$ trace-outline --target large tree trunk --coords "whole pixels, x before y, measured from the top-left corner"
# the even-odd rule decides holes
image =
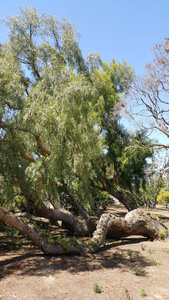
[[[61,221],[66,225],[68,229],[78,236],[87,236],[90,234],[92,234],[96,227],[95,223],[92,219],[88,218],[86,221],[86,219],[78,218],[70,212],[67,210],[63,208],[58,209],[58,210],[53,208],[52,205],[50,207],[44,202],[39,205],[37,205],[32,199],[28,201],[34,208],[37,216],[49,219],[53,222],[60,221]]]
[[[115,198],[119,200],[119,202],[123,204],[127,209],[129,211],[131,211],[137,208],[136,204],[128,193],[128,195],[125,195],[122,191],[117,189],[116,191],[111,193]]]
[[[97,227],[93,234],[93,236],[87,246],[82,243],[78,243],[76,239],[57,239],[53,240],[44,238],[30,225],[18,218],[13,214],[0,208],[0,220],[10,225],[18,230],[24,234],[28,237],[46,254],[57,254],[74,253],[83,255],[88,252],[96,252],[100,247],[103,243],[106,237],[111,238],[116,238],[127,237],[133,235],[141,235],[152,239],[156,239],[165,238],[168,234],[167,228],[159,222],[158,218],[156,218],[148,213],[139,212],[138,210],[134,210],[130,212],[123,218],[116,217],[116,216],[109,213],[103,214],[98,222]],[[60,214],[60,220],[62,220],[62,216]],[[88,236],[90,233],[88,230]],[[86,229],[88,226],[86,224]],[[81,225],[81,222],[78,223]]]
[[[18,185],[27,201],[34,209],[35,213],[36,216],[44,218],[49,219],[52,224],[56,224],[57,226],[57,221],[62,221],[68,229],[78,236],[85,236],[92,233],[95,229],[95,222],[94,222],[89,218],[88,214],[84,211],[76,200],[72,197],[71,199],[74,204],[79,210],[83,218],[80,219],[67,210],[63,208],[61,208],[55,209],[52,204],[48,201],[46,201],[42,202],[41,200],[37,201],[38,200],[33,197],[28,189],[20,183],[20,180],[17,176],[17,179]]]
[[[148,213],[144,212],[140,212],[136,209],[127,214],[124,218],[120,218],[113,215],[109,213],[107,214],[103,214],[98,222],[97,227],[94,233],[93,232],[93,237],[89,245],[92,252],[96,252],[100,247],[103,243],[106,237],[111,238],[117,238],[126,237],[134,235],[139,235],[153,239],[151,240],[158,239],[165,239],[168,235],[168,231],[165,225],[161,224],[158,218],[153,215],[152,216]]]
[[[128,195],[125,195],[121,189],[117,188],[116,190],[112,188],[103,176],[100,176],[99,180],[102,185],[102,189],[101,187],[100,190],[105,191],[106,191],[111,195],[117,199],[126,207],[128,211],[129,211],[133,210],[137,208],[136,204],[133,200],[130,194],[128,192]]]
[[[53,241],[53,240],[46,238],[46,239],[41,236],[33,227],[34,226],[30,225],[22,220],[17,218],[15,215],[8,211],[4,210],[0,208],[0,220],[8,224],[22,233],[32,240],[38,247],[40,250],[46,254],[53,254],[51,255],[59,254],[63,254],[72,253],[84,255],[86,252],[86,247],[82,244],[78,243],[76,240],[72,239],[67,240],[63,239]]]

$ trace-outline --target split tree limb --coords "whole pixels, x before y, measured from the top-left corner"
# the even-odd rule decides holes
[[[41,203],[39,207],[36,203],[34,199],[29,199],[28,197],[28,202],[33,206],[35,210],[35,214],[40,217],[43,217],[49,219],[53,222],[57,220],[58,221],[62,221],[65,225],[66,223],[67,228],[77,236],[87,236],[90,234],[92,234],[96,227],[95,225],[95,221],[91,219],[86,220],[78,218],[73,214],[69,211],[63,208],[57,209],[59,210],[52,208],[48,208],[45,202]]]

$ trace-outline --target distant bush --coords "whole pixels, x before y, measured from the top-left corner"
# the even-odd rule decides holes
[[[165,190],[161,191],[157,197],[157,203],[161,204],[165,204],[167,208],[169,201],[169,190],[167,190],[163,191]]]

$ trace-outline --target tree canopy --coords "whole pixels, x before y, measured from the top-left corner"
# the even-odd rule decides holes
[[[164,204],[165,202],[166,206],[168,206],[169,200],[169,190],[167,189],[164,190],[161,190],[161,191],[158,196],[157,199],[158,203],[160,204]]]
[[[57,225],[57,221],[60,220],[77,235],[84,235],[92,232],[95,225],[91,225],[90,215],[94,212],[96,203],[102,203],[104,198],[108,199],[108,195],[114,196],[125,205],[128,210],[135,208],[137,204],[132,195],[132,191],[139,192],[140,187],[145,185],[145,168],[147,164],[147,158],[152,156],[152,152],[147,148],[141,148],[135,149],[134,144],[139,141],[145,146],[149,143],[144,130],[138,131],[131,136],[120,122],[121,95],[127,94],[134,78],[134,71],[126,62],[118,63],[113,59],[110,63],[102,62],[98,55],[90,54],[88,58],[84,59],[78,42],[79,36],[74,24],[65,20],[61,21],[45,14],[39,15],[36,9],[21,9],[19,14],[6,20],[9,31],[9,38],[7,44],[1,44],[0,51],[0,159],[1,163],[0,172],[0,201],[1,207],[0,218],[25,233],[29,231],[26,224],[12,215],[10,223],[8,214],[2,209],[8,209],[14,213],[29,217],[45,218]],[[85,223],[75,216],[76,213],[82,215],[89,222]],[[33,240],[38,240],[36,232],[31,231],[30,236]],[[40,248],[43,244],[39,242]]]

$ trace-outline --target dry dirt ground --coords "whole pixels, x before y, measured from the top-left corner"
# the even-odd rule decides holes
[[[28,241],[16,238],[13,240],[0,237],[0,299],[7,300],[17,299],[34,300],[54,300],[84,300],[106,299],[117,300],[137,300],[141,299],[152,300],[169,300],[169,241],[149,241],[141,236],[137,237],[135,236],[114,241],[109,240],[104,248],[101,248],[97,254],[86,257],[74,256],[44,256],[32,245]],[[163,207],[158,207],[153,213],[159,215],[165,224],[169,227],[169,210]],[[111,212],[121,216],[128,212],[117,203],[111,208]],[[101,289],[101,293],[94,292],[94,284],[97,284]]]

